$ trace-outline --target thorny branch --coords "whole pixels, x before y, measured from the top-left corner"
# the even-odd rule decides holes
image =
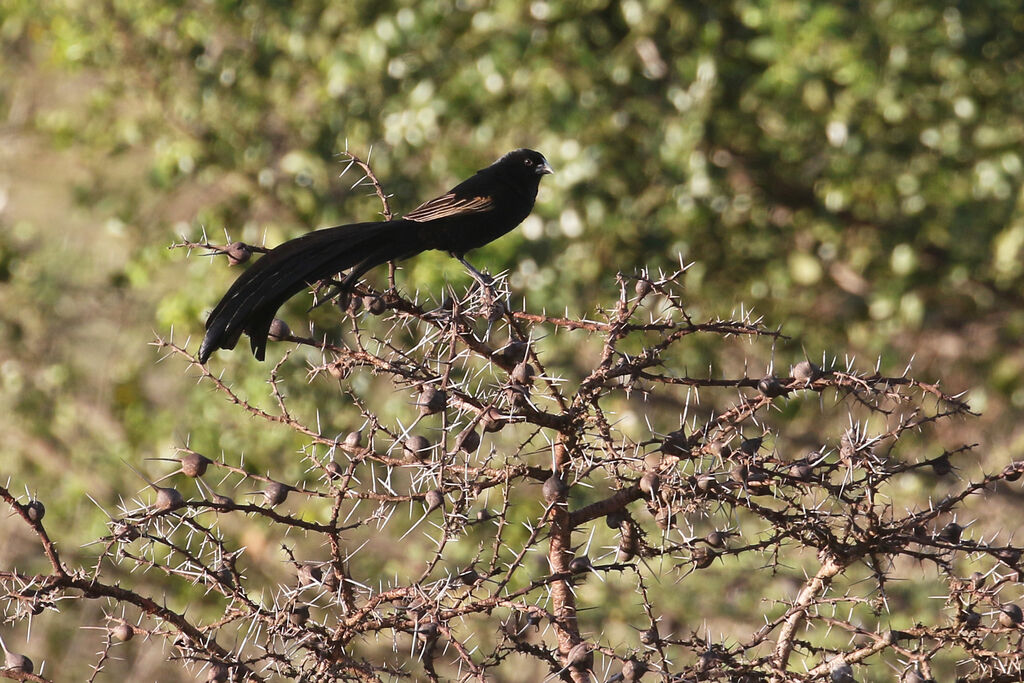
[[[174,468],[112,514],[107,535],[71,555],[57,549],[79,545],[81,539],[52,538],[41,501],[24,500],[0,486],[0,497],[38,541],[40,564],[0,571],[4,614],[7,625],[82,600],[101,600],[108,618],[94,677],[136,633],[166,643],[175,661],[210,680],[489,680],[514,670],[517,679],[729,681],[855,680],[859,667],[891,667],[910,680],[929,680],[935,666],[966,681],[1016,680],[1020,675],[1021,611],[1017,606],[1022,548],[956,519],[966,501],[1021,479],[1024,462],[972,479],[956,477],[974,455],[974,444],[938,444],[937,426],[974,415],[965,400],[911,376],[858,371],[852,364],[798,362],[787,372],[750,372],[760,364],[771,369],[782,335],[750,315],[696,321],[683,304],[679,272],[618,278],[615,304],[590,320],[511,310],[506,280],[497,279],[494,291],[449,292],[439,305],[365,283],[340,297],[329,327],[308,336],[280,335],[289,350],[269,372],[269,396],[248,396],[235,385],[243,364],[215,373],[171,338],[158,338],[153,346],[191,368],[201,383],[267,430],[284,430],[302,443],[306,478],[288,480],[283,466],[261,474],[232,451],[215,454],[185,445],[174,451]],[[716,635],[703,623],[682,623],[679,596],[696,596],[755,572],[789,579],[747,628]],[[943,593],[939,612],[889,614],[892,585],[925,570]],[[242,541],[246,527],[278,541],[279,569],[257,568]],[[922,475],[942,484],[942,496],[918,508],[898,500],[901,483]],[[174,608],[133,581],[132,569],[163,578],[169,594],[189,593],[189,610]],[[717,350],[716,360],[699,374],[687,371],[693,339]],[[632,631],[605,630],[611,614],[593,598],[604,593],[624,596],[615,606]],[[546,338],[569,334],[577,354],[566,360]],[[352,157],[372,184],[388,215],[387,196],[367,165]],[[232,258],[245,248],[186,242]],[[894,617],[911,627],[893,631]],[[304,392],[319,396],[314,411]]]

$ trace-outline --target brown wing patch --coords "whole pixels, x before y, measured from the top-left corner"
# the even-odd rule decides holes
[[[457,215],[477,213],[489,210],[494,206],[491,197],[477,197],[457,198],[454,193],[448,193],[424,203],[403,217],[406,219],[417,222],[424,222]]]

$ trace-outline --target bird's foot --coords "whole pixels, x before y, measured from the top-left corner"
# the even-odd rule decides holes
[[[488,321],[489,328],[506,314],[508,310],[508,306],[504,297],[499,294],[492,285],[481,286],[478,296],[479,311]]]
[[[495,302],[500,302],[502,298],[500,294],[495,287],[492,280],[485,283],[477,281],[469,293],[471,295],[476,294],[479,300],[482,305],[488,305]]]

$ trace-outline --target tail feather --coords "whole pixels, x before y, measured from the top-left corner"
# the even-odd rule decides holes
[[[203,364],[218,348],[233,349],[243,332],[249,334],[254,355],[263,360],[270,325],[278,309],[290,298],[312,284],[347,269],[353,269],[344,282],[348,286],[373,267],[390,260],[397,260],[417,254],[426,249],[418,229],[413,229],[407,220],[353,224],[315,231],[284,243],[261,258],[238,278],[211,313],[206,324],[207,329],[198,358]]]

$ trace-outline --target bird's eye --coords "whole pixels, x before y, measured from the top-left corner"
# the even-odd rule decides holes
[[[524,160],[525,165],[530,166],[532,166],[534,162],[532,160],[527,158],[527,159]]]

